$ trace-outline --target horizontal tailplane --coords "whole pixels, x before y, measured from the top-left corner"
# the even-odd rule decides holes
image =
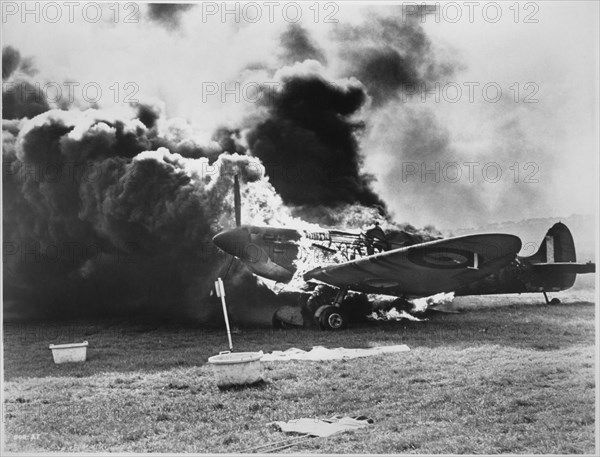
[[[589,262],[585,263],[563,262],[556,262],[554,263],[542,263],[532,264],[532,267],[536,273],[549,274],[576,274],[595,273],[595,263]]]

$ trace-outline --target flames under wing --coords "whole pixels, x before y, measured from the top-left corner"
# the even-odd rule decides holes
[[[500,234],[478,234],[432,241],[380,253],[344,263],[316,268],[304,274],[304,280],[318,280],[331,285],[367,293],[383,293],[397,295],[429,296],[436,293],[452,291],[495,272],[515,259],[521,247],[521,240],[514,235]]]

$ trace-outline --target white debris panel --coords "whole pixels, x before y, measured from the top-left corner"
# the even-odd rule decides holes
[[[345,348],[341,347],[333,349],[326,348],[322,346],[315,346],[310,351],[306,351],[296,348],[291,348],[285,351],[275,351],[263,355],[260,361],[266,361],[270,362],[277,361],[302,360],[313,361],[320,361],[350,359],[371,356],[389,353],[409,352],[410,348],[406,345],[393,345],[391,346],[383,346],[368,348]]]
[[[277,427],[282,431],[288,433],[298,433],[320,437],[327,437],[337,433],[351,431],[372,425],[373,421],[363,416],[355,417],[348,417],[334,416],[328,419],[306,418],[291,420],[287,422],[280,421],[268,423]]]

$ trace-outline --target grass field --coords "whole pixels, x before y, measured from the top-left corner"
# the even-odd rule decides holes
[[[223,332],[182,325],[139,322],[4,323],[4,404],[5,450],[19,452],[49,451],[222,452],[234,453],[287,437],[267,424],[271,421],[334,415],[365,415],[375,420],[372,427],[325,438],[315,438],[281,452],[299,453],[595,453],[595,313],[593,293],[562,294],[564,305],[544,305],[540,297],[517,296],[456,299],[455,306],[461,314],[433,314],[426,322],[369,323],[341,331],[244,329],[233,337],[236,350],[284,350],[290,347],[309,349],[314,345],[356,347],[407,343],[412,351],[344,361],[263,363],[266,382],[257,387],[225,391],[217,389],[207,358],[228,346]],[[47,344],[89,340],[88,361],[84,364],[54,365]]]

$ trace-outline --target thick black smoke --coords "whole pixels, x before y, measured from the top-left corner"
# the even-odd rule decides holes
[[[20,52],[13,47],[9,46],[3,48],[2,53],[2,77],[3,81],[9,78],[14,72],[18,68],[20,61]]]
[[[169,29],[175,29],[179,27],[182,15],[196,5],[191,4],[165,3],[150,3],[148,6],[148,16],[150,20],[157,22]]]
[[[235,172],[250,186],[262,178],[256,159],[245,156],[223,154],[215,162],[207,158],[191,159],[163,148],[153,149],[157,143],[167,144],[173,151],[181,147],[169,132],[147,127],[137,116],[153,110],[139,107],[127,115],[116,116],[99,110],[81,112],[52,110],[31,120],[4,122],[3,167],[3,232],[5,301],[19,298],[36,315],[112,315],[120,313],[160,314],[173,316],[190,315],[208,320],[214,309],[207,306],[206,298],[220,267],[227,259],[216,250],[210,238],[222,228],[220,221],[231,217],[230,191]],[[214,144],[204,150],[214,150]]]
[[[5,298],[30,304],[34,313],[55,316],[60,313],[112,315],[118,313],[177,315],[194,315],[207,321],[220,314],[217,304],[206,301],[214,279],[224,271],[229,259],[215,248],[210,238],[233,221],[231,187],[234,172],[240,174],[244,183],[243,223],[284,223],[291,213],[327,225],[361,227],[373,219],[389,223],[384,203],[371,187],[373,178],[362,171],[363,153],[359,146],[369,109],[378,109],[404,85],[437,74],[429,56],[429,48],[419,40],[422,30],[412,25],[405,30],[381,20],[386,32],[371,32],[366,29],[346,29],[348,47],[357,51],[340,52],[346,62],[344,79],[335,79],[322,67],[328,58],[301,26],[292,26],[281,36],[281,64],[292,64],[275,72],[276,87],[268,93],[251,122],[220,128],[207,143],[196,140],[192,126],[182,119],[167,119],[159,107],[139,103],[127,114],[98,110],[49,110],[48,102],[37,107],[31,99],[4,102],[3,143],[4,272]],[[276,303],[276,296],[260,287],[238,264],[231,268],[235,287],[229,295],[246,301]],[[151,19],[174,28],[187,5],[149,5]],[[6,80],[21,78],[30,83],[31,61],[23,63],[14,48],[6,52]],[[392,226],[406,231],[402,238],[410,242],[424,237],[409,226]],[[266,168],[269,180],[263,179],[259,159]]]
[[[390,9],[397,17],[370,16],[363,24],[356,26],[345,25],[336,29],[335,38],[340,43],[342,59],[345,63],[345,75],[356,77],[367,87],[368,94],[372,97],[373,106],[378,107],[403,95],[414,93],[420,85],[437,81],[441,78],[449,77],[454,73],[456,66],[455,62],[444,62],[435,52],[431,42],[420,23],[418,14],[402,16],[402,11],[401,7]]]
[[[338,52],[331,51],[329,56],[315,44],[307,30],[299,26],[290,26],[281,37],[281,64],[292,65],[284,71],[280,71],[279,86],[267,96],[268,113],[265,119],[250,130],[247,139],[250,150],[269,167],[276,169],[280,173],[270,173],[270,179],[286,204],[294,206],[296,215],[323,224],[330,218],[331,208],[350,208],[354,205],[379,208],[381,214],[387,214],[385,205],[372,188],[374,178],[363,172],[363,161],[371,152],[366,148],[359,147],[366,125],[363,120],[389,105],[398,105],[419,86],[452,75],[457,66],[453,61],[444,62],[439,56],[425,32],[417,14],[404,16],[401,8],[391,7],[389,17],[371,14],[361,25],[339,25],[333,29],[332,36]],[[326,62],[330,56],[336,57],[344,79],[339,80],[327,75],[325,69],[314,61]],[[413,148],[409,141],[402,147]],[[400,155],[405,151],[393,150]]]
[[[402,56],[393,47],[386,47],[382,48],[377,48],[367,49],[364,55],[357,56],[356,60],[358,67],[357,78],[369,87],[369,92],[372,97],[375,105],[380,105],[386,101],[401,87],[406,87],[417,84],[420,80],[415,68],[406,58]]]
[[[25,117],[31,118],[50,109],[50,107],[43,93],[38,86],[34,85],[30,80],[30,76],[35,73],[31,59],[22,59],[19,51],[11,46],[7,46],[2,48],[2,77],[3,81],[2,96],[2,119],[20,119]]]
[[[314,61],[308,61],[290,68],[281,76],[279,86],[267,97],[268,118],[250,130],[247,136],[248,145],[253,155],[259,157],[266,166],[280,166],[281,172],[270,176],[272,183],[286,204],[301,206],[322,206],[330,208],[351,204],[370,206],[377,205],[383,208],[384,204],[369,186],[371,178],[361,172],[361,157],[357,138],[363,127],[363,122],[353,119],[367,100],[364,88],[357,80],[342,80],[335,82],[327,79],[318,72]]]
[[[6,87],[2,94],[2,114],[4,119],[13,119],[30,118],[47,111],[51,108],[45,98],[40,92],[38,88],[27,81],[20,79],[15,79],[13,87]]]
[[[307,30],[298,24],[291,24],[281,36],[281,44],[282,50],[280,56],[280,60],[285,64],[292,65],[297,62],[302,62],[306,60],[316,60],[324,64],[327,62],[324,52],[311,38]]]

